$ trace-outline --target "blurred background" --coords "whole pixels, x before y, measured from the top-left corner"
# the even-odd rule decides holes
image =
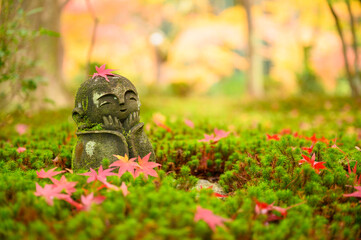
[[[115,73],[125,76],[133,82],[140,91],[141,98],[159,96],[189,98],[193,97],[250,99],[285,98],[292,96],[348,96],[359,97],[361,93],[360,66],[360,45],[361,1],[355,0],[157,0],[0,0],[0,106],[3,112],[33,109],[68,107],[72,106],[76,90],[95,70],[95,66],[106,64],[106,68],[116,69]]]

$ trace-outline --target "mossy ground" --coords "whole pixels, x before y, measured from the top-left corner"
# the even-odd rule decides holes
[[[71,167],[72,148],[76,141],[75,133],[76,128],[71,118],[71,109],[40,113],[32,116],[20,117],[12,124],[27,123],[30,129],[23,135],[19,136],[11,125],[0,130],[0,238],[19,239],[183,239],[191,238],[212,239],[361,239],[361,204],[357,198],[345,198],[343,194],[354,192],[352,187],[356,176],[348,173],[347,158],[352,168],[357,161],[361,165],[361,153],[354,146],[360,146],[361,130],[360,104],[350,99],[303,98],[254,102],[248,102],[237,99],[167,99],[154,97],[142,99],[141,120],[146,123],[147,135],[152,142],[159,162],[163,166],[158,171],[159,177],[146,180],[139,178],[133,179],[128,173],[119,178],[115,176],[108,177],[109,181],[118,186],[125,181],[131,194],[125,197],[121,193],[102,189],[97,192],[107,198],[101,205],[93,205],[89,212],[80,212],[65,201],[54,200],[54,206],[50,206],[41,198],[34,195],[36,181],[41,184],[50,183],[50,179],[38,179],[36,173],[39,169],[57,166],[64,169]],[[307,164],[298,165],[302,154],[307,154],[301,147],[310,147],[312,142],[306,138],[315,134],[317,138],[337,139],[337,145],[344,153],[333,147],[334,141],[318,141],[313,148],[317,161],[323,161],[326,168],[318,174]],[[266,216],[255,214],[255,199],[284,208],[295,205],[282,220],[265,224]],[[216,214],[232,220],[213,232],[204,221],[193,222],[197,205],[211,210]],[[222,199],[215,197],[210,189],[198,190],[192,189],[198,178],[219,182],[229,196]],[[99,185],[86,184],[86,177],[66,172],[67,179],[78,182],[73,198],[79,201],[80,195],[96,191]],[[197,141],[214,131],[214,127],[232,132],[229,136],[212,145]],[[151,117],[156,113],[162,113],[167,119],[165,123],[171,132],[155,125]],[[291,134],[282,135],[280,141],[267,140],[266,134],[276,134],[286,129],[303,136],[298,138]],[[184,123],[185,118],[192,120],[195,125],[194,130]],[[16,151],[19,146],[26,147],[26,151],[20,154]],[[356,175],[361,175],[361,167],[358,167]],[[104,159],[104,165],[110,162]]]

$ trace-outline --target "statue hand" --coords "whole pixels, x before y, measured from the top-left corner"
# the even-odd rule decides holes
[[[124,122],[123,125],[124,123],[124,128],[127,132],[133,128],[133,127],[139,123],[140,119],[139,115],[139,111],[137,111],[132,113],[131,113]]]
[[[120,122],[118,118],[114,117],[114,120],[111,115],[107,116],[109,117],[103,116],[103,128],[105,128],[107,130],[122,130],[123,127],[121,122]]]

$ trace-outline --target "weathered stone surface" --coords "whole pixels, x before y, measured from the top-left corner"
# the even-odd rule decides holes
[[[150,160],[154,162],[155,158],[153,149],[151,144],[143,129],[144,123],[139,122],[140,103],[137,91],[133,84],[127,79],[118,75],[113,76],[108,76],[109,82],[104,78],[99,76],[91,78],[82,84],[77,93],[75,101],[75,107],[72,114],[74,120],[77,124],[78,128],[78,141],[74,149],[72,163],[73,170],[90,167],[95,168],[100,166],[103,159],[106,158],[112,162],[116,160],[113,154],[124,156],[126,154],[131,157],[144,156],[151,152]]]

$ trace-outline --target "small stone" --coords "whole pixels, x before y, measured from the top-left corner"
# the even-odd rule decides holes
[[[217,193],[221,195],[225,195],[226,194],[222,187],[217,183],[213,183],[207,180],[201,179],[199,179],[199,180],[195,187],[194,188],[198,190],[211,188],[215,194],[216,193]]]

